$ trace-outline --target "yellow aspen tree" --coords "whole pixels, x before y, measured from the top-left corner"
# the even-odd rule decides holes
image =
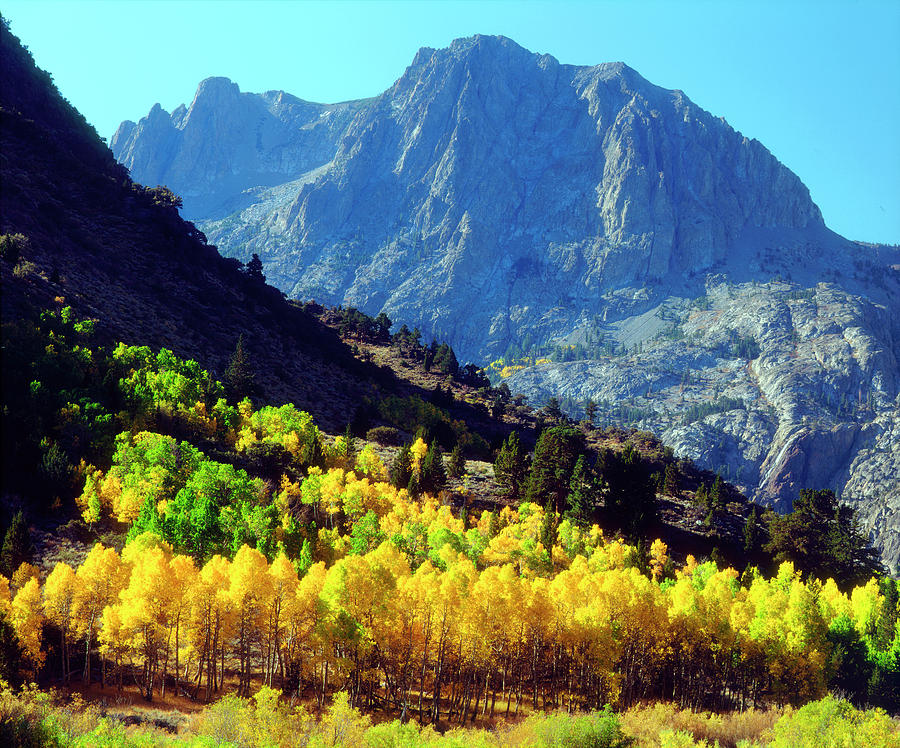
[[[200,688],[204,670],[206,671],[206,700],[209,701],[213,692],[218,690],[220,683],[219,675],[224,675],[225,645],[230,636],[232,616],[228,590],[231,564],[226,558],[216,555],[208,561],[200,572],[199,577],[192,599],[191,624],[191,638],[192,644],[199,657],[195,694]],[[220,658],[222,663],[222,669],[217,666]]]
[[[175,694],[179,695],[180,681],[180,656],[182,645],[189,641],[189,636],[184,636],[190,626],[190,615],[192,598],[195,593],[198,579],[198,571],[191,557],[183,555],[175,555],[169,563],[172,585],[169,591],[170,610],[169,615],[171,630],[174,634],[175,680]],[[165,687],[163,683],[163,694]]]
[[[126,555],[132,566],[128,584],[120,593],[118,606],[123,630],[131,636],[133,652],[143,660],[140,682],[144,698],[150,701],[158,678],[161,674],[161,688],[165,678],[165,666],[168,656],[168,637],[171,631],[172,595],[175,584],[169,562],[170,556],[165,547],[146,543],[142,549],[131,551],[130,546],[126,546]]]
[[[667,549],[667,544],[660,539],[656,538],[653,542],[650,549],[650,564],[652,576],[655,582],[661,579],[665,566],[668,560]]]
[[[266,612],[272,592],[272,580],[268,573],[268,564],[262,553],[245,545],[238,550],[233,560],[230,571],[228,594],[235,616],[235,631],[237,650],[240,666],[238,696],[249,697],[252,659],[254,645],[260,644],[265,623]]]
[[[364,475],[374,482],[379,483],[387,481],[388,477],[387,472],[382,462],[376,453],[372,444],[367,443],[357,456],[356,462],[354,466],[354,471],[359,475]]]
[[[10,584],[11,588],[14,592],[19,590],[31,579],[39,580],[40,576],[40,570],[35,566],[27,562],[23,561],[13,573],[10,579]]]
[[[103,658],[113,660],[113,676],[117,682],[117,689],[120,693],[123,689],[123,672],[126,661],[130,661],[133,648],[132,638],[129,630],[124,626],[121,614],[122,610],[120,605],[109,605],[104,608],[99,623],[99,631],[98,638],[100,646],[100,653]]]
[[[41,646],[44,617],[41,590],[37,578],[31,577],[18,591],[12,601],[11,610],[11,622],[24,652],[32,664],[34,676],[40,670],[44,663],[46,655]]]
[[[877,581],[873,578],[864,585],[855,587],[850,593],[850,605],[855,627],[861,636],[870,638],[875,628],[883,603],[883,596],[880,591]]]
[[[105,548],[102,544],[96,543],[75,573],[76,579],[73,603],[73,615],[76,635],[85,642],[85,665],[82,679],[87,686],[91,683],[91,652],[95,635],[100,625],[104,609],[116,601],[119,593],[126,583],[128,572],[114,548]],[[101,668],[101,684],[103,684],[102,674],[106,671]]]
[[[9,581],[6,577],[0,574],[0,615],[2,615],[9,619],[11,611],[11,597]]]
[[[47,619],[59,628],[61,637],[61,645],[60,650],[63,679],[65,683],[69,682],[70,673],[69,660],[69,643],[75,630],[75,622],[73,616],[75,592],[77,581],[75,573],[69,565],[62,562],[58,562],[45,581],[43,592],[44,598],[44,611]]]
[[[263,635],[264,653],[263,676],[265,685],[272,687],[276,669],[280,670],[282,683],[284,679],[284,663],[281,656],[281,647],[286,634],[287,624],[287,609],[295,596],[299,582],[296,570],[284,554],[279,554],[272,563],[267,572],[271,579],[271,592]]]
[[[420,475],[422,462],[428,450],[428,446],[421,437],[416,439],[410,448],[413,470],[416,475]]]
[[[322,694],[320,700],[320,707],[324,702],[324,694],[327,688],[329,659],[323,625],[326,612],[326,607],[321,597],[327,574],[324,562],[318,562],[311,566],[295,588],[295,594],[286,600],[285,609],[286,632],[282,641],[282,656],[287,680],[299,691],[302,681],[304,655],[312,667],[318,695],[318,682],[322,683]],[[317,677],[319,665],[323,669],[321,682]]]

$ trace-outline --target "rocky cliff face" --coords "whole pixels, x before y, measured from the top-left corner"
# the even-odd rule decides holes
[[[335,154],[338,138],[363,102],[324,105],[306,102],[280,91],[257,94],[241,93],[237,85],[226,78],[209,78],[201,83],[189,108],[180,106],[169,115],[157,103],[139,123],[123,122],[111,139],[110,146],[119,161],[127,166],[135,178],[148,185],[165,184],[183,197],[185,216],[192,218],[207,218],[227,215],[255,201],[255,195],[260,188],[281,185],[329,162]]]
[[[566,398],[572,412],[584,398],[610,401],[605,417],[655,429],[682,453],[713,469],[721,468],[757,498],[786,508],[800,487],[832,486],[857,503],[891,564],[900,560],[900,445],[897,441],[898,384],[897,251],[854,244],[828,231],[802,182],[765,149],[692,103],[683,93],[656,88],[622,63],[575,68],[527,51],[505,38],[476,36],[440,50],[422,49],[395,85],[374,100],[331,106],[308,104],[281,93],[241,94],[232,83],[217,78],[202,84],[192,105],[167,115],[156,107],[139,125],[123,124],[113,141],[113,151],[139,181],[167,184],[185,197],[185,211],[225,253],[244,259],[258,252],[268,277],[290,295],[381,312],[453,344],[462,358],[486,363],[514,350],[547,351],[550,346],[579,346],[583,361],[525,366],[508,381],[538,404],[550,394]]]

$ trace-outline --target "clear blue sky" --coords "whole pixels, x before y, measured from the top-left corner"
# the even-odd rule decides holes
[[[51,72],[62,93],[108,138],[122,119],[140,119],[156,101],[169,111],[181,103],[189,104],[198,83],[207,76],[227,75],[245,91],[282,89],[307,100],[327,102],[377,95],[399,77],[420,46],[444,47],[454,38],[478,33],[506,35],[532,51],[553,54],[560,62],[589,65],[621,59],[657,85],[681,89],[695,102],[761,142],[806,183],[830,227],[851,239],[900,244],[900,0],[815,1],[627,2],[438,2],[182,2],[5,0],[2,11],[41,67]]]

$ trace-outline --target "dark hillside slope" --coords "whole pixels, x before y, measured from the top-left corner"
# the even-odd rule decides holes
[[[342,427],[373,370],[354,360],[335,334],[283,298],[279,292],[249,278],[236,261],[223,259],[193,225],[180,219],[170,192],[145,188],[132,182],[84,118],[59,95],[49,75],[37,68],[28,52],[3,24],[0,53],[0,175],[0,234],[21,234],[28,239],[17,262],[2,262],[3,320],[17,319],[34,306],[45,307],[61,296],[81,316],[97,317],[104,338],[173,349],[179,355],[198,359],[221,374],[243,332],[261,384],[260,396],[270,401],[291,402],[310,410],[324,426]]]

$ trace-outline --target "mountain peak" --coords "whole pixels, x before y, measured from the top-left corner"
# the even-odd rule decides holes
[[[202,97],[219,99],[226,98],[233,98],[240,94],[240,90],[238,85],[226,77],[210,77],[202,80],[197,89],[194,99],[195,101]]]

